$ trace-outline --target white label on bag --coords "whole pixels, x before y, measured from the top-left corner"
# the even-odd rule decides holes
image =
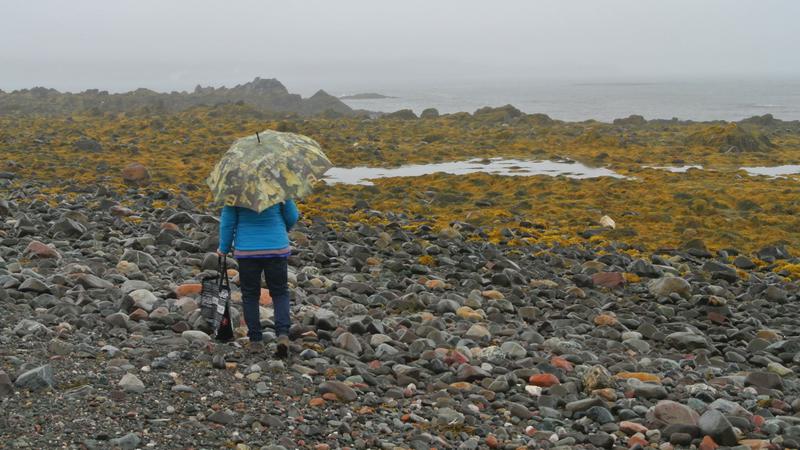
[[[217,309],[217,313],[221,314],[225,314],[224,313],[225,308],[224,305],[218,305]]]

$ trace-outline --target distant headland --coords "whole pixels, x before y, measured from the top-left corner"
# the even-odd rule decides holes
[[[112,112],[130,112],[140,110],[148,110],[152,112],[176,112],[199,106],[213,106],[221,104],[242,103],[262,112],[289,113],[305,116],[327,115],[344,116],[356,115],[356,111],[337,98],[322,90],[307,98],[303,98],[298,94],[292,94],[278,79],[264,79],[257,77],[252,81],[232,87],[203,87],[198,84],[192,92],[176,91],[165,93],[143,88],[123,93],[111,93],[102,90],[92,89],[77,93],[68,93],[42,87],[37,87],[6,92],[0,90],[0,114],[28,113],[37,114],[56,114],[86,111],[99,113]]]
[[[396,97],[390,96],[377,93],[359,93],[355,94],[340,96],[339,99],[344,100],[364,100],[381,99],[398,98]]]

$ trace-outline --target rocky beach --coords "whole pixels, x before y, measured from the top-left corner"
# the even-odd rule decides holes
[[[6,199],[0,202],[0,347],[2,408],[0,438],[3,448],[319,448],[704,448],[794,448],[800,446],[800,401],[797,285],[732,250],[711,252],[698,240],[674,251],[629,257],[625,245],[515,246],[488,243],[482,229],[460,221],[437,230],[402,213],[374,211],[366,203],[352,206],[382,224],[351,223],[306,216],[292,235],[296,250],[290,261],[290,284],[293,290],[293,355],[286,361],[244,351],[240,342],[218,345],[203,331],[197,303],[198,282],[215,272],[217,219],[182,195],[163,190],[133,189],[118,193],[102,185],[72,186],[71,194],[38,201],[43,183],[6,176],[2,182]],[[795,260],[781,247],[763,247],[756,254],[763,261]],[[265,294],[261,321],[269,327],[272,313]]]
[[[800,148],[800,124],[763,116],[736,122],[647,121],[637,115],[609,123],[555,121],[542,114],[524,114],[510,106],[446,115],[431,110],[419,117],[410,111],[374,116],[325,110],[306,117],[308,101],[293,97],[289,111],[265,111],[240,102],[165,111],[143,108],[99,110],[98,92],[89,92],[87,108],[65,113],[81,96],[54,97],[33,112],[0,114],[0,448],[360,449],[595,448],[608,449],[771,449],[800,447],[800,336],[798,332],[797,177],[750,175],[742,167],[791,164]],[[376,180],[371,185],[325,184],[300,204],[302,219],[291,235],[292,351],[289,360],[273,359],[274,334],[264,354],[248,353],[233,265],[235,342],[218,344],[210,337],[198,310],[199,282],[217,275],[218,216],[201,181],[235,136],[266,128],[300,132],[318,140],[338,167],[383,166],[503,157],[587,164],[620,175],[578,179],[566,174],[517,177],[488,173],[436,174]],[[253,90],[242,86],[183,95],[188,104],[207,96],[235,97]],[[262,323],[270,330],[273,315],[268,291],[262,291]],[[7,94],[14,103],[31,92]],[[278,85],[258,79],[251,88]],[[670,171],[653,166],[694,166]]]

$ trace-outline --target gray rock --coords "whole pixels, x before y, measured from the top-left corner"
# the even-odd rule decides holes
[[[51,354],[65,356],[71,354],[74,350],[74,345],[70,343],[64,341],[60,339],[52,339],[48,344],[48,350]]]
[[[146,289],[138,289],[133,291],[128,294],[132,300],[134,308],[140,308],[148,312],[152,312],[156,303],[158,302],[158,299],[153,293]]]
[[[724,446],[731,446],[736,445],[738,441],[733,427],[726,417],[719,410],[708,410],[700,417],[698,425],[704,435],[710,436],[717,443]]]
[[[319,385],[319,390],[321,394],[332,393],[336,395],[338,399],[344,402],[350,402],[355,401],[358,397],[357,393],[352,388],[346,384],[338,381],[326,381]]]
[[[124,294],[128,294],[138,290],[143,290],[150,291],[154,290],[153,286],[149,283],[145,281],[137,280],[126,280],[120,288]]]
[[[31,277],[24,280],[17,290],[24,292],[45,293],[50,293],[51,291],[50,287],[41,280]]]
[[[29,319],[21,319],[14,328],[13,331],[16,335],[21,337],[34,334],[40,334],[45,335],[50,333],[50,330],[44,325],[36,321]]]
[[[773,285],[769,285],[765,290],[763,294],[766,299],[771,302],[785,302],[787,299],[787,292],[779,287]]]
[[[783,382],[780,376],[771,372],[750,372],[745,379],[745,385],[759,387],[765,389],[772,389],[783,390]]]
[[[134,450],[138,448],[141,443],[141,439],[138,434],[131,432],[121,437],[112,439],[109,442],[113,448],[119,448],[123,450]]]
[[[207,342],[211,340],[210,336],[204,332],[199,330],[187,330],[182,332],[181,336],[190,342]]]
[[[318,329],[327,330],[335,330],[338,326],[338,319],[337,315],[333,312],[324,308],[320,308],[314,312],[314,323]]]
[[[338,336],[336,340],[336,343],[339,347],[357,355],[360,355],[362,351],[362,347],[360,343],[356,337],[352,333],[346,332]]]
[[[480,324],[473,324],[467,331],[464,335],[464,337],[477,340],[487,339],[491,337],[491,334],[488,329],[484,326]]]
[[[703,336],[689,332],[678,332],[670,334],[666,338],[666,342],[676,348],[686,350],[693,350],[703,348],[708,348],[709,344],[707,338]]]
[[[14,391],[14,387],[7,373],[1,370],[0,371],[0,399],[13,395]]]
[[[525,357],[527,353],[524,347],[518,343],[513,341],[504,342],[501,346],[501,349],[506,355],[509,359],[520,359]]]
[[[436,416],[438,423],[444,426],[455,426],[462,425],[465,420],[465,416],[461,413],[453,409],[448,407],[440,408],[436,411]]]
[[[208,416],[208,420],[216,423],[224,425],[229,425],[231,424],[236,420],[233,414],[227,411],[220,410],[215,412]]]
[[[87,152],[96,153],[102,151],[102,147],[101,143],[94,139],[82,136],[73,144],[75,148],[80,151]]]
[[[145,386],[143,382],[137,377],[133,374],[129,373],[126,373],[119,382],[118,384],[124,391],[128,392],[141,393],[145,391]]]
[[[91,274],[76,274],[71,277],[82,286],[87,289],[109,289],[114,287],[113,283],[103,279]]]
[[[692,288],[690,283],[684,279],[679,277],[666,277],[662,278],[656,279],[648,283],[648,289],[651,294],[656,297],[668,297],[672,294],[675,293],[684,298],[688,298],[691,296]]]
[[[122,312],[118,312],[109,315],[105,319],[107,323],[113,327],[121,328],[126,330],[130,328],[130,324],[129,322],[128,315]]]
[[[714,260],[710,260],[705,263],[702,268],[705,271],[710,273],[713,279],[721,279],[733,283],[740,279],[735,269],[727,265]]]
[[[134,263],[140,268],[155,269],[158,265],[154,257],[144,252],[132,249],[126,249],[121,258],[122,260]]]
[[[15,386],[21,389],[28,389],[32,391],[36,391],[47,388],[52,388],[55,384],[52,367],[48,364],[41,366],[27,371],[18,376],[15,382]]]
[[[642,383],[634,386],[634,393],[636,397],[647,399],[663,399],[667,398],[668,394],[667,390],[661,385],[652,383]]]
[[[64,217],[54,223],[50,230],[50,233],[57,233],[59,232],[67,236],[72,237],[78,237],[82,235],[86,232],[86,227],[76,221],[69,218]]]
[[[734,259],[733,264],[738,268],[745,270],[750,270],[756,267],[755,263],[749,258],[745,256],[739,255]]]

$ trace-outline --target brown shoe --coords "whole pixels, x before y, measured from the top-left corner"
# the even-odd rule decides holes
[[[275,354],[276,357],[283,359],[287,358],[289,354],[289,349],[290,341],[288,335],[282,335],[277,338],[277,344]]]
[[[265,347],[262,341],[251,341],[246,348],[247,348],[247,352],[253,354],[259,354],[264,353],[265,349]]]

